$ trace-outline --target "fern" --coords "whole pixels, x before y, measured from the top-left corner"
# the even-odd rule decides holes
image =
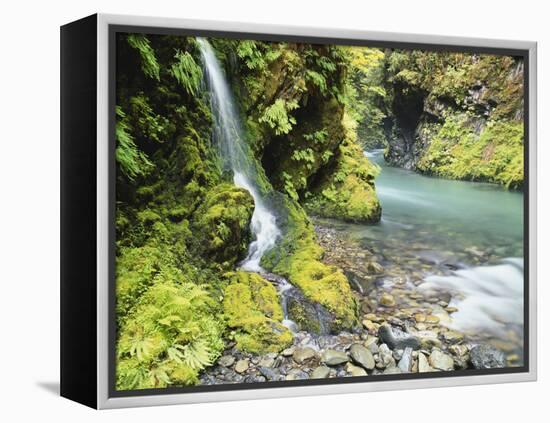
[[[160,67],[155,56],[153,48],[151,47],[149,39],[144,34],[130,34],[127,38],[128,44],[139,52],[141,59],[141,64],[142,70],[146,76],[160,81]]]
[[[125,119],[126,115],[119,106],[116,106],[116,114],[117,118],[115,131],[117,144],[115,153],[116,159],[120,166],[122,172],[128,179],[133,180],[139,176],[145,176],[151,171],[154,166],[145,153],[138,149],[130,132],[130,127]]]
[[[184,363],[193,369],[200,370],[211,364],[210,350],[208,346],[204,341],[198,341],[193,343],[183,346],[183,359]]]
[[[275,103],[265,109],[263,115],[259,118],[259,122],[268,124],[274,130],[276,135],[288,134],[296,123],[296,119],[287,113],[299,107],[296,101],[286,101],[282,99],[277,99]]]
[[[182,52],[178,50],[175,55],[176,62],[172,64],[170,72],[190,96],[196,95],[199,89],[203,75],[201,67],[197,64],[192,56],[187,52]]]
[[[307,69],[309,70],[306,70],[306,80],[310,81],[312,84],[318,88],[322,94],[326,94],[327,90],[327,83],[326,79],[322,74],[312,70]]]

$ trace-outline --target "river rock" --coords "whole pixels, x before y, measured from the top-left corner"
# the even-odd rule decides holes
[[[440,351],[441,350],[434,349],[429,357],[429,362],[431,366],[436,369],[445,371],[449,371],[454,369],[454,361],[452,357]]]
[[[412,368],[412,352],[413,352],[412,348],[408,347],[404,350],[402,357],[399,361],[397,368],[398,367],[403,373],[407,373],[411,372]]]
[[[228,355],[223,355],[225,356],[220,357],[218,361],[218,364],[221,366],[226,367],[230,367],[234,364],[235,360],[236,359],[232,356]]]
[[[419,373],[430,372],[434,371],[432,367],[429,364],[428,360],[424,354],[423,353],[419,353],[418,360],[418,371]]]
[[[249,360],[247,359],[242,359],[238,361],[237,362],[235,366],[235,371],[239,373],[243,373],[244,372],[248,369],[249,365]]]
[[[480,369],[501,368],[506,366],[505,356],[503,352],[492,346],[484,344],[480,344],[473,347],[470,351],[470,360],[475,369]]]
[[[299,364],[302,364],[316,357],[317,353],[316,352],[313,348],[307,347],[303,347],[305,348],[299,348],[294,351],[292,356],[295,362]]]
[[[332,349],[328,349],[323,352],[322,357],[322,362],[330,366],[333,366],[345,363],[349,361],[349,359],[346,353]]]
[[[312,371],[311,378],[316,379],[321,379],[328,378],[330,373],[330,368],[326,366],[319,366],[313,372]]]
[[[378,334],[382,342],[388,345],[392,349],[404,349],[410,347],[414,350],[420,349],[421,345],[420,340],[414,336],[400,330],[392,327],[388,325],[382,325],[378,330]]]
[[[377,329],[377,325],[373,322],[371,320],[365,319],[362,322],[363,326],[367,329],[369,333],[375,333]]]
[[[464,338],[464,335],[458,332],[454,331],[448,331],[442,334],[444,340],[449,343],[454,344],[461,342]]]
[[[375,261],[371,261],[368,265],[368,270],[373,273],[380,273],[384,272],[384,269],[382,265]]]
[[[381,344],[379,347],[379,351],[378,355],[380,367],[384,368],[391,365],[395,365],[395,361],[393,357],[392,352],[386,344]]]
[[[269,368],[274,366],[275,361],[275,357],[271,354],[266,356],[265,356],[259,361],[258,365],[261,367],[265,367]]]
[[[379,300],[380,304],[386,307],[394,307],[396,304],[395,299],[392,294],[387,293],[383,293]]]
[[[427,349],[431,349],[436,346],[437,348],[441,347],[441,342],[438,338],[437,332],[424,330],[425,331],[418,331],[413,334],[420,340],[422,348]]]
[[[353,365],[352,363],[347,363],[346,366],[346,371],[352,375],[353,376],[367,376],[367,374],[366,370],[361,367]]]
[[[301,291],[294,287],[284,291],[287,305],[288,314],[288,318],[295,322],[299,330],[320,335],[326,335],[330,333],[334,320],[334,316],[324,307],[320,304],[311,301],[304,296]]]
[[[262,375],[268,380],[270,381],[274,381],[279,379],[279,372],[276,370],[269,367],[260,367],[259,370]]]
[[[350,355],[353,360],[364,368],[370,370],[374,369],[375,365],[375,361],[372,353],[370,350],[359,344],[353,344],[350,349]]]
[[[293,355],[295,351],[296,348],[292,346],[292,347],[287,348],[283,350],[281,354],[285,357],[289,357]]]
[[[300,369],[291,369],[287,375],[285,379],[288,380],[302,380],[309,379],[309,375],[307,373]]]

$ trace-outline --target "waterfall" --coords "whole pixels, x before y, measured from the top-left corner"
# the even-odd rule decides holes
[[[243,135],[244,134],[237,109],[223,71],[209,42],[203,38],[197,38],[204,67],[206,71],[208,89],[210,94],[211,104],[214,120],[214,139],[219,148],[224,167],[233,172],[233,181],[235,185],[248,191],[254,199],[255,207],[251,221],[251,230],[254,236],[254,241],[250,244],[247,256],[240,265],[242,269],[250,271],[263,272],[260,263],[263,254],[272,248],[280,235],[280,231],[276,223],[276,218],[266,205],[257,183],[258,178],[256,167],[249,158],[251,153]]]

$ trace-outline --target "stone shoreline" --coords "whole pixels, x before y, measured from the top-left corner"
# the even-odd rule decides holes
[[[511,339],[501,340],[482,334],[473,337],[448,328],[451,317],[457,309],[449,305],[450,295],[416,289],[423,279],[422,266],[426,272],[426,263],[419,263],[419,271],[412,274],[394,261],[380,260],[380,252],[371,251],[346,238],[336,229],[316,224],[317,239],[326,252],[323,261],[327,264],[337,265],[345,271],[355,292],[357,302],[360,306],[361,325],[349,333],[343,332],[336,335],[316,335],[301,331],[295,334],[293,346],[281,352],[258,355],[240,352],[231,344],[214,366],[209,368],[201,375],[200,384],[256,383],[270,381],[298,380],[409,373],[422,373],[474,369],[498,368],[522,365],[521,357],[516,351],[521,347],[521,340],[510,335]],[[452,270],[452,266],[438,270],[443,272]],[[439,271],[432,266],[429,271]],[[477,256],[483,253],[475,251]]]

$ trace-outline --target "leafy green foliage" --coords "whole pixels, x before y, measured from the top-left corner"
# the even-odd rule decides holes
[[[126,119],[126,115],[121,108],[116,106],[116,137],[117,145],[115,155],[121,170],[125,176],[132,180],[139,176],[145,176],[151,171],[154,165],[143,151],[138,149],[131,134],[131,129]]]
[[[129,34],[127,38],[128,44],[139,52],[141,59],[141,64],[144,74],[153,79],[160,80],[160,67],[155,56],[155,53],[148,38],[142,34]]]
[[[176,60],[172,65],[170,70],[172,74],[190,96],[196,95],[200,87],[203,75],[201,67],[196,62],[189,52],[177,51],[175,55]]]
[[[274,131],[276,135],[288,134],[291,130],[293,125],[296,124],[296,120],[293,116],[289,115],[289,112],[299,107],[296,101],[286,101],[282,99],[277,99],[273,104],[265,109],[263,115],[259,118],[259,122],[268,124]]]
[[[185,385],[196,382],[198,372],[213,362],[219,355],[224,347],[221,338],[223,325],[213,317],[212,312],[217,304],[204,289],[194,284],[175,280],[171,280],[154,284],[143,296],[133,312],[121,327],[117,349],[118,364],[117,381],[117,389],[126,390],[164,387],[171,385]]]

